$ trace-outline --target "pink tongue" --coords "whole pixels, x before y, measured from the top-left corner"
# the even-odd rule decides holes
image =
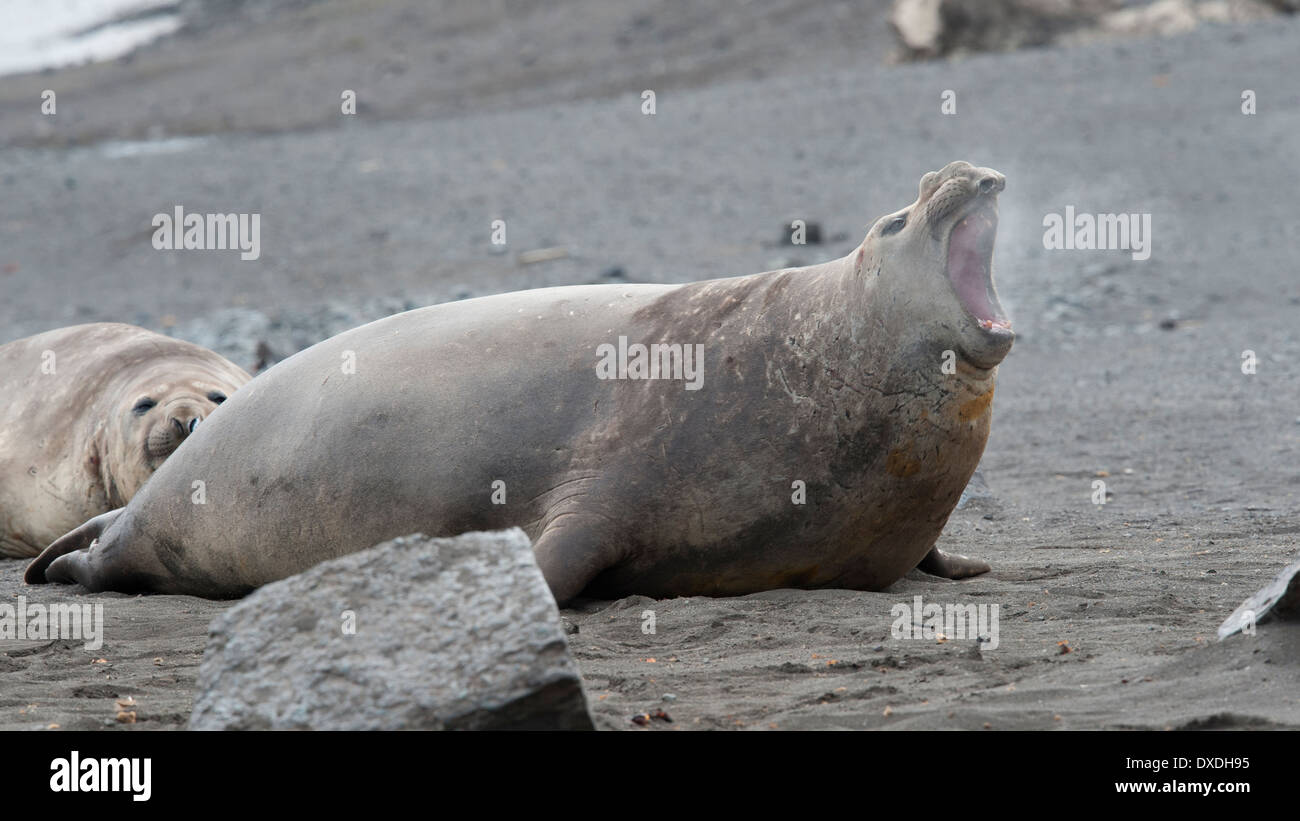
[[[1001,319],[998,310],[991,304],[988,294],[988,275],[987,265],[990,255],[991,226],[987,225],[976,215],[962,221],[951,231],[948,252],[948,274],[956,292],[964,307],[978,320],[992,320]]]

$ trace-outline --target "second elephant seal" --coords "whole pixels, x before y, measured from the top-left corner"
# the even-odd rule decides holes
[[[134,326],[115,323],[93,323],[52,330],[0,346],[0,556],[31,557],[72,528],[91,517],[126,505],[151,475],[209,413],[251,378],[244,370],[208,349]]]

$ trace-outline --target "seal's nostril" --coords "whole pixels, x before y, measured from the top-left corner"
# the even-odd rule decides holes
[[[196,429],[198,425],[200,420],[196,417],[191,420],[188,427],[191,433]]]
[[[986,176],[979,181],[978,186],[980,193],[985,194],[992,192],[996,186],[996,179],[991,176]]]

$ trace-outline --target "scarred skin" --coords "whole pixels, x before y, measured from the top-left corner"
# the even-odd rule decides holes
[[[215,353],[195,345],[125,324],[97,323],[57,329],[0,346],[0,556],[34,557],[54,540],[87,519],[125,505],[164,460],[217,405],[250,379],[247,373]],[[136,413],[136,406],[146,397],[155,405]]]
[[[409,311],[341,334],[280,363],[240,392],[181,447],[130,505],[67,534],[29,568],[27,581],[79,582],[92,589],[146,590],[227,598],[395,536],[417,531],[439,536],[520,525],[530,536],[544,576],[561,604],[577,595],[735,595],[781,587],[883,589],[914,567],[954,578],[987,571],[985,563],[931,550],[986,444],[997,365],[1014,340],[1002,319],[983,325],[964,306],[947,274],[951,227],[976,208],[992,215],[1004,178],[990,169],[955,163],[923,177],[917,203],[878,221],[858,248],[842,259],[809,267],[679,285],[595,285],[520,292]],[[621,336],[632,342],[703,345],[703,384],[687,391],[682,380],[597,379],[598,347]],[[495,481],[505,482],[505,504],[492,503]],[[195,481],[204,482],[206,504],[192,503]],[[795,504],[793,483],[804,482],[807,503]]]

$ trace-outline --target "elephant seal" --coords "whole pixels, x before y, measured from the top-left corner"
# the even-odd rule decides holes
[[[677,285],[588,285],[511,293],[412,310],[345,332],[282,361],[247,386],[191,437],[128,506],[87,523],[50,546],[27,570],[27,582],[78,582],[92,590],[152,591],[232,598],[321,562],[412,531],[436,536],[519,526],[531,537],[542,573],[560,604],[574,597],[734,595],[781,587],[882,589],[915,567],[952,578],[984,572],[988,564],[934,550],[935,542],[981,456],[987,438],[996,369],[1014,341],[991,280],[991,260],[1002,174],[958,161],[922,177],[917,202],[876,222],[858,248],[842,259],[803,268]]]
[[[53,330],[0,346],[0,556],[34,557],[55,539],[88,518],[127,504],[149,477],[211,411],[251,377],[241,369],[208,349],[133,326],[113,323],[94,323]]]

